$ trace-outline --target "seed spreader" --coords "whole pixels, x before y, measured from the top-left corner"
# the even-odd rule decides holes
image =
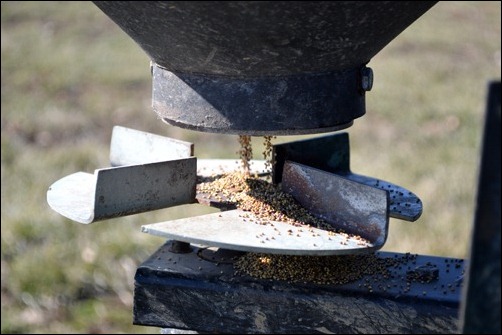
[[[93,2],[118,25],[150,56],[153,84],[152,107],[158,117],[167,124],[186,129],[245,137],[256,136],[311,135],[316,136],[271,145],[270,160],[251,160],[243,179],[223,179],[240,170],[239,159],[200,159],[194,156],[194,143],[115,125],[111,140],[110,167],[96,169],[93,173],[77,172],[52,184],[46,198],[52,209],[71,220],[85,224],[179,205],[203,204],[220,210],[214,213],[143,225],[142,232],[163,238],[166,242],[136,270],[134,298],[134,323],[179,331],[231,333],[421,333],[457,333],[464,268],[464,260],[406,253],[381,252],[389,232],[389,218],[416,222],[423,210],[420,198],[405,188],[380,179],[351,172],[348,128],[366,112],[365,97],[373,84],[373,71],[367,66],[371,58],[437,2],[433,1],[406,1],[392,2],[348,1],[260,2],[97,1]]]

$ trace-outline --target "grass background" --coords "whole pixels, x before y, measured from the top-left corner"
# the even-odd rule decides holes
[[[101,222],[86,226],[72,222],[52,211],[46,203],[46,190],[56,180],[78,171],[90,172],[107,166],[112,126],[119,125],[194,142],[196,156],[204,158],[237,158],[237,136],[193,132],[162,124],[151,109],[151,82],[148,56],[91,2],[9,2],[1,1],[1,333],[158,333],[159,329],[132,325],[133,278],[136,267],[163,243],[160,238],[140,233],[140,225],[208,212],[203,206],[183,206]],[[440,2],[376,55],[369,65],[375,73],[374,88],[367,95],[367,113],[350,128],[352,171],[380,178],[408,188],[422,199],[424,206],[423,216],[415,223],[391,219],[389,238],[383,250],[465,258],[468,254],[470,233],[473,218],[488,81],[500,79],[501,2]],[[253,138],[254,152],[261,153],[261,138]],[[279,137],[276,142],[292,140],[296,137]]]

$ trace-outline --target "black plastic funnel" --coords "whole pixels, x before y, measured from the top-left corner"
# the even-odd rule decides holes
[[[371,89],[372,73],[365,65],[387,44],[436,3],[436,1],[183,1],[132,1],[95,1],[94,3],[138,43],[153,61],[153,107],[157,114],[167,122],[181,127],[203,131],[255,135],[276,135],[326,132],[345,128],[365,113],[365,92]]]

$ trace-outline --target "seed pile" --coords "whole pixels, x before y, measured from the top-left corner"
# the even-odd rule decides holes
[[[312,215],[304,208],[295,201],[293,197],[288,194],[281,191],[279,187],[257,177],[251,177],[250,170],[250,162],[252,155],[251,136],[243,135],[238,136],[241,147],[239,153],[241,160],[242,172],[237,171],[219,176],[219,178],[211,178],[210,181],[198,183],[197,190],[199,194],[204,194],[206,198],[211,198],[236,204],[239,209],[252,212],[265,224],[269,221],[279,221],[288,223],[299,226],[305,224],[328,230],[333,230],[325,221],[317,218]],[[264,143],[265,148],[263,153],[264,157],[269,159],[269,167],[272,163],[272,145],[271,141],[275,136],[264,136]]]
[[[333,231],[333,228],[323,220],[312,215],[308,210],[303,207],[290,195],[282,191],[279,186],[255,177],[247,176],[241,172],[233,172],[221,176],[213,181],[197,184],[197,192],[200,194],[205,194],[205,197],[233,203],[242,210],[252,212],[259,219],[261,224],[266,224],[270,221],[278,221],[287,223],[297,226],[309,225],[318,228]]]
[[[379,258],[375,254],[361,255],[317,256],[305,256],[275,255],[251,253],[247,253],[239,258],[233,265],[236,270],[236,274],[243,275],[243,274],[262,279],[280,280],[284,281],[293,282],[340,285],[359,280],[364,276],[369,275],[377,275],[385,278],[391,274],[387,268],[395,264],[395,260],[388,258]]]
[[[417,255],[408,253],[391,257],[381,257],[376,253],[353,255],[327,256],[300,256],[276,255],[253,253],[248,253],[235,260],[234,265],[236,275],[247,275],[260,279],[282,281],[293,283],[312,283],[324,285],[341,285],[361,280],[358,286],[365,289],[369,292],[376,290],[383,291],[393,291],[398,294],[406,294],[410,292],[414,283],[425,284],[434,283],[440,276],[439,269],[429,261],[417,267]],[[447,261],[447,269],[440,271],[450,272],[448,261],[454,263],[457,270],[461,274],[451,283],[432,286],[432,291],[442,291],[443,296],[452,293],[462,286],[464,270],[461,259]],[[424,274],[430,270],[432,275],[416,277],[415,275],[418,269]],[[427,295],[427,291],[422,291],[420,295]]]

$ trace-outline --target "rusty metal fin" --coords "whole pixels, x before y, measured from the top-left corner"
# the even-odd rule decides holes
[[[345,132],[279,144],[273,146],[274,165],[272,169],[272,181],[277,184],[281,182],[283,177],[283,169],[285,161],[287,160],[299,163],[341,176],[352,181],[376,188],[388,191],[390,199],[389,204],[389,216],[393,218],[409,221],[415,221],[421,216],[423,207],[422,202],[419,197],[405,188],[395,184],[376,178],[357,174],[352,172],[350,168],[350,160],[349,137],[348,133]]]
[[[304,207],[317,217],[322,219],[335,229],[353,235],[358,235],[368,240],[377,248],[381,248],[387,239],[389,219],[388,210],[389,197],[387,191],[355,182],[335,174],[290,161],[285,161],[281,187],[283,191],[290,194]]]

